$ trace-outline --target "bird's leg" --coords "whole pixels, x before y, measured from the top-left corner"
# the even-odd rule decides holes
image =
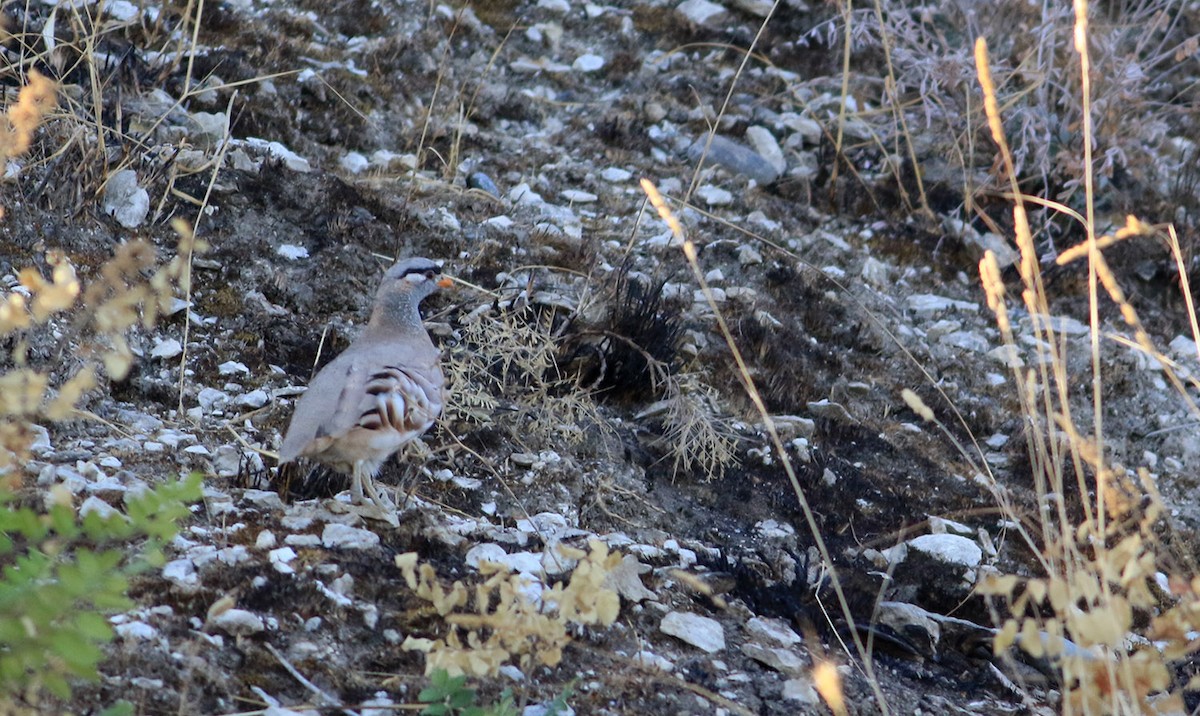
[[[374,481],[373,477],[363,472],[363,486],[370,501],[380,508],[384,512],[394,512],[396,508],[393,502],[387,498],[386,494],[381,494]]]
[[[351,490],[351,504],[344,509],[365,519],[382,521],[394,527],[399,525],[398,514],[394,505],[379,493],[371,475],[361,463],[356,463],[353,470]]]
[[[364,502],[363,485],[363,466],[361,462],[355,462],[353,467],[351,489],[351,503],[360,504]]]

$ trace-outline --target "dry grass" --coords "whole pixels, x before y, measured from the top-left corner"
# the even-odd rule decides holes
[[[492,425],[504,430],[512,440],[536,452],[552,439],[579,442],[587,426],[602,424],[593,396],[560,371],[558,361],[561,338],[555,335],[552,314],[539,315],[534,309],[509,306],[481,306],[462,318],[459,343],[447,351],[445,366],[451,391],[444,413],[446,421],[471,426]],[[494,419],[499,412],[504,414],[502,421]]]
[[[989,140],[974,81],[973,42],[978,36],[989,39],[998,101],[1004,112],[1012,167],[1022,191],[1083,212],[1087,204],[1084,183],[1088,175],[1117,213],[1145,210],[1149,194],[1156,209],[1175,210],[1168,200],[1185,201],[1194,226],[1195,198],[1176,184],[1191,171],[1196,154],[1191,142],[1177,139],[1195,135],[1200,117],[1180,75],[1196,72],[1196,39],[1188,30],[1188,11],[1180,5],[1159,0],[1141,0],[1118,7],[1090,7],[1091,107],[1078,102],[1080,58],[1073,44],[1075,14],[1070,3],[1027,3],[998,0],[980,5],[886,6],[879,0],[870,8],[844,9],[838,17],[808,32],[801,41],[844,50],[842,96],[859,98],[854,110],[814,107],[811,113],[833,125],[835,153],[843,160],[831,169],[868,172],[881,165],[893,174],[905,211],[925,210],[930,182],[959,192],[962,203],[957,207],[938,207],[970,223],[981,222],[991,231],[1007,234],[1012,230],[998,213],[1004,198],[1011,198],[1008,179]],[[1052,259],[1064,237],[1077,238],[1079,227],[1057,211],[1043,206],[1029,206],[1029,217],[1040,250]],[[1090,134],[1098,159],[1087,166],[1080,128],[1089,120],[1095,123]],[[842,129],[852,123],[857,129],[850,138]],[[820,78],[804,82],[825,90]]]
[[[984,41],[977,42],[976,56],[989,124],[1016,198],[1012,214],[1020,253],[1021,305],[1033,320],[1034,368],[1014,367],[1012,375],[1026,422],[1035,488],[1041,511],[1027,530],[1016,512],[1008,512],[1022,539],[1038,556],[1043,575],[1026,580],[1013,575],[993,576],[980,590],[1001,600],[997,618],[1003,625],[994,647],[999,655],[1015,644],[1034,657],[1049,658],[1061,670],[1065,713],[1102,714],[1158,713],[1183,707],[1181,690],[1172,686],[1172,663],[1200,648],[1187,635],[1200,627],[1200,584],[1179,570],[1177,557],[1159,537],[1167,509],[1148,470],[1125,468],[1112,460],[1104,429],[1105,369],[1109,346],[1101,341],[1104,330],[1099,310],[1103,296],[1114,303],[1134,338],[1121,342],[1163,362],[1165,373],[1193,417],[1200,414],[1170,363],[1154,345],[1101,251],[1114,244],[1162,233],[1168,235],[1177,258],[1180,253],[1171,228],[1151,227],[1130,216],[1123,228],[1105,237],[1096,233],[1090,153],[1084,151],[1084,243],[1061,254],[1060,263],[1086,259],[1088,264],[1091,343],[1090,405],[1081,410],[1073,399],[1081,378],[1067,371],[1069,346],[1049,320],[1050,306],[1019,182],[1018,157],[1009,149]],[[1011,304],[996,257],[989,252],[980,264],[981,279],[1004,340],[1015,351],[1026,342],[1010,318]],[[1084,116],[1090,118],[1089,51],[1086,1],[1076,2],[1076,32]],[[1090,122],[1083,121],[1084,145],[1090,147],[1093,139]],[[1138,613],[1153,615],[1147,627],[1138,626]],[[1159,572],[1167,572],[1168,594],[1159,586]],[[1181,273],[1182,288],[1189,293],[1186,274]],[[1197,325],[1189,301],[1189,323]]]

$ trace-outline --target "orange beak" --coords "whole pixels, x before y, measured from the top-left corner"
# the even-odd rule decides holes
[[[443,288],[450,288],[454,283],[453,279],[448,276],[444,276],[436,282],[438,287]]]

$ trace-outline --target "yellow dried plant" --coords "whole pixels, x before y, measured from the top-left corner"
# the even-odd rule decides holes
[[[85,333],[76,337],[80,362],[55,390],[50,377],[60,366],[36,367],[25,364],[27,338],[20,336],[11,355],[14,368],[0,375],[0,475],[27,460],[35,433],[33,426],[38,422],[63,420],[71,416],[85,394],[97,386],[99,370],[114,380],[125,378],[134,358],[125,335],[135,324],[150,328],[174,299],[174,287],[186,283],[188,268],[185,256],[206,250],[206,243],[196,240],[185,227],[176,226],[180,234],[179,252],[171,261],[159,266],[155,250],[148,242],[132,241],[118,247],[113,257],[100,267],[100,277],[84,289],[70,260],[61,251],[53,250],[46,254],[49,278],[32,266],[19,271],[20,287],[0,297],[0,337],[31,331],[49,325],[62,313]]]
[[[559,545],[558,552],[565,559],[578,561],[569,581],[556,583],[536,597],[531,596],[531,581],[529,577],[509,572],[507,567],[486,562],[480,565],[480,573],[487,578],[473,589],[473,613],[454,611],[467,604],[470,593],[459,581],[447,589],[440,586],[432,566],[418,563],[415,552],[398,556],[395,561],[410,588],[420,597],[430,602],[450,627],[446,635],[438,639],[408,637],[402,646],[406,650],[426,653],[426,675],[442,669],[453,676],[467,674],[475,676],[495,675],[501,666],[516,658],[523,669],[538,664],[554,667],[561,662],[563,650],[570,640],[568,627],[572,625],[612,625],[619,613],[619,595],[605,584],[608,576],[621,562],[622,555],[610,552],[605,544],[593,539],[585,551]]]
[[[25,153],[31,145],[34,132],[47,114],[55,108],[57,101],[57,83],[42,74],[35,69],[29,69],[27,83],[19,91],[16,104],[9,107],[3,118],[3,125],[0,129],[0,161]]]

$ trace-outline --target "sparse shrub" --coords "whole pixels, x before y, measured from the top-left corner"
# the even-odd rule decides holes
[[[603,583],[621,561],[620,553],[610,553],[602,542],[591,541],[588,552],[559,545],[558,552],[563,560],[579,560],[567,584],[559,582],[541,592],[537,598],[530,596],[528,578],[508,571],[507,567],[484,562],[479,569],[485,581],[470,590],[461,582],[456,582],[448,589],[442,587],[432,566],[419,563],[415,552],[395,557],[408,586],[417,596],[430,602],[449,628],[445,636],[437,639],[407,637],[402,648],[426,653],[426,674],[442,670],[453,676],[467,674],[476,676],[495,675],[501,666],[515,658],[524,670],[535,664],[558,666],[569,638],[569,625],[611,625],[618,616],[619,595]],[[473,602],[474,613],[458,611]]]
[[[604,398],[649,403],[637,416],[660,424],[661,437],[651,443],[671,458],[672,475],[698,475],[705,479],[720,478],[729,466],[737,463],[737,437],[730,420],[720,406],[718,392],[707,383],[699,370],[687,372],[677,347],[686,326],[680,309],[663,301],[663,280],[646,285],[630,276],[627,266],[615,274],[604,320],[597,328],[583,329],[569,336],[574,348],[568,360],[584,364],[581,381],[596,387],[597,394]]]
[[[596,405],[589,392],[561,373],[558,362],[559,340],[553,333],[552,314],[540,314],[532,308],[496,307],[483,306],[462,319],[459,344],[447,351],[445,367],[452,390],[444,412],[448,420],[475,425],[491,424],[494,413],[505,412],[504,423],[514,439],[538,445],[553,436],[575,442],[582,438],[584,425],[599,423]]]
[[[663,450],[672,462],[672,475],[698,475],[707,480],[720,478],[728,467],[737,463],[737,434],[730,419],[724,415],[718,407],[717,391],[702,381],[696,373],[665,375],[660,383],[664,398],[643,411],[641,417],[657,416],[661,423],[662,437],[651,444]]]
[[[97,680],[102,646],[111,640],[114,631],[103,614],[128,608],[131,604],[126,595],[130,577],[162,563],[161,548],[176,535],[178,521],[190,514],[186,503],[200,499],[200,475],[194,475],[185,481],[169,482],[127,500],[125,514],[116,512],[105,518],[94,510],[80,518],[64,488],[52,495],[54,503],[44,512],[19,504],[11,494],[0,497],[0,597],[0,707],[16,698],[37,705],[42,691],[62,699],[70,696],[70,679]],[[135,557],[128,554],[128,543],[143,539]]]

